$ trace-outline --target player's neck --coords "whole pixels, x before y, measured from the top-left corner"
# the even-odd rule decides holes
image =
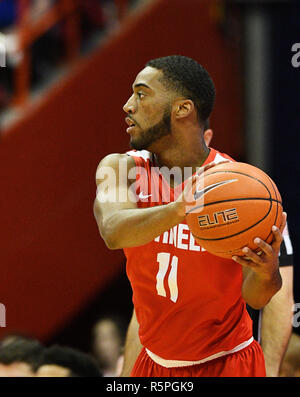
[[[197,168],[203,165],[209,154],[210,150],[207,146],[202,144],[200,144],[191,146],[190,148],[189,145],[179,146],[170,146],[169,148],[162,151],[153,151],[155,158],[156,164],[160,167],[166,167],[170,169],[174,167],[180,167],[183,171],[185,167],[192,167],[194,173]]]

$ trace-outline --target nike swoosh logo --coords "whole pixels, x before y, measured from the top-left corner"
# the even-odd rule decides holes
[[[209,191],[210,191],[226,184],[231,183],[237,181],[237,179],[230,179],[232,180],[228,180],[215,183],[204,188],[200,190],[196,190],[194,194],[194,199],[196,200],[203,196],[205,194]]]
[[[149,194],[151,195],[144,195],[142,191],[139,195],[140,200],[141,199],[145,199],[153,195]]]

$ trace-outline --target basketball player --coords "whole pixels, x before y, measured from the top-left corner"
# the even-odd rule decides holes
[[[292,330],[293,308],[294,303],[293,292],[293,259],[292,248],[290,244],[287,229],[283,231],[284,238],[284,242],[281,246],[279,261],[279,268],[282,279],[282,288],[261,311],[255,311],[248,308],[253,320],[256,333],[254,336],[260,343],[264,353],[267,377],[278,377],[280,372],[280,368],[284,358],[285,353],[287,349]]]
[[[293,249],[288,230],[287,224],[283,232],[283,241],[280,248],[279,259],[279,268],[282,280],[282,287],[279,291],[262,310],[255,310],[248,306],[247,309],[253,321],[253,337],[261,344],[265,359],[266,373],[268,377],[278,377],[280,373],[280,368],[284,358],[288,345],[292,331],[292,323],[294,299],[293,294]],[[207,122],[204,128],[204,141],[209,148],[213,135],[213,131]]]
[[[210,254],[196,244],[185,222],[186,205],[192,205],[191,192],[201,172],[211,165],[231,158],[206,146],[203,137],[203,128],[212,111],[215,94],[214,85],[207,71],[193,59],[181,56],[171,56],[151,60],[137,76],[133,84],[133,92],[124,107],[132,151],[122,154],[113,154],[106,157],[99,164],[96,177],[98,187],[94,210],[100,233],[109,249],[123,249],[127,258],[127,273],[133,290],[134,324],[129,330],[128,340],[135,343],[138,331],[142,349],[125,351],[124,375],[147,377],[210,376],[265,376],[265,365],[261,347],[253,338],[251,320],[246,309],[246,301],[252,308],[263,308],[281,287],[281,279],[278,267],[278,259],[286,213],[280,229],[273,227],[272,232],[274,236],[272,245],[255,238],[255,243],[263,253],[259,256],[247,247],[243,250],[249,259],[238,257],[228,260]],[[174,168],[183,170],[187,167],[195,173],[180,184],[176,178],[164,178],[165,170]],[[114,170],[116,185],[107,183],[107,169]],[[127,180],[121,177],[124,168],[128,174]],[[132,360],[139,354],[132,369]],[[116,200],[121,194],[123,200]]]

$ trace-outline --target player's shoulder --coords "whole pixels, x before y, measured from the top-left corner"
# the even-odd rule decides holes
[[[122,163],[130,166],[134,166],[135,164],[134,159],[130,156],[125,153],[112,153],[107,155],[103,158],[101,160],[99,163],[97,168],[106,167],[118,168]]]
[[[120,172],[127,172],[127,176],[129,173],[135,166],[135,162],[133,158],[125,154],[117,153],[111,153],[113,154],[106,155],[99,163],[97,167],[95,176],[97,186],[105,177],[110,176],[117,179],[119,178]],[[132,179],[134,178],[129,178]]]

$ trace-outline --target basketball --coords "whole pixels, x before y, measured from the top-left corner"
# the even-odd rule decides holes
[[[269,244],[271,244],[273,237],[272,229],[273,224],[280,228],[283,208],[280,194],[275,184],[267,174],[258,168],[248,164],[239,162],[227,162],[215,166],[204,172],[201,183],[194,188],[193,193],[197,204],[187,210],[186,220],[190,230],[197,243],[211,253],[224,258],[230,258],[234,255],[245,256],[241,249],[246,246],[259,253],[260,250],[253,241],[257,236]]]

